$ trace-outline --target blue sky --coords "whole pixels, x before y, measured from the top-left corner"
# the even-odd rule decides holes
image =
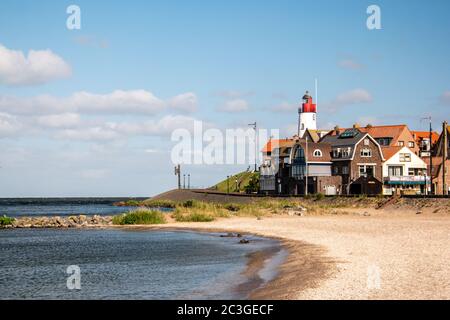
[[[176,183],[170,158],[170,130],[193,119],[205,121],[220,129],[244,126],[255,121],[266,128],[279,128],[282,135],[294,135],[297,116],[295,109],[306,88],[313,92],[315,77],[319,82],[319,128],[347,127],[356,122],[363,124],[408,124],[411,129],[426,130],[427,124],[420,118],[432,115],[435,129],[448,117],[450,105],[450,3],[446,1],[330,1],[1,1],[0,6],[0,44],[3,48],[3,64],[0,68],[0,197],[31,196],[149,196],[173,187]],[[186,166],[185,173],[191,173],[193,186],[205,187],[246,166]],[[81,9],[81,30],[68,30],[66,7],[76,3]],[[381,8],[381,30],[367,30],[367,6],[375,4]],[[42,52],[52,66],[43,70],[29,67],[26,61],[30,50]],[[14,57],[21,51],[24,57],[23,69]],[[90,93],[89,97],[73,95],[81,92]],[[119,90],[123,96],[110,95]],[[137,110],[127,112],[129,105]],[[121,112],[113,111],[122,104]],[[38,99],[45,94],[48,100]],[[24,75],[17,78],[14,72]]]

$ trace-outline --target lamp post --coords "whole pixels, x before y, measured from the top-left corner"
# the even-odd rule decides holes
[[[188,174],[188,189],[190,189],[190,174]]]
[[[185,181],[186,183],[186,174],[183,174],[183,188],[184,190],[186,186]]]
[[[255,121],[254,123],[248,124],[248,126],[252,126],[255,132],[255,159],[254,170],[256,173],[257,169],[257,140],[258,142],[257,133],[257,124]]]
[[[227,175],[227,195],[229,192],[229,181],[230,177],[231,176]]]

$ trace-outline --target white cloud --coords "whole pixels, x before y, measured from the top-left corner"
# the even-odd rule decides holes
[[[248,110],[249,109],[249,105],[247,101],[243,99],[233,99],[235,100],[230,100],[225,102],[223,105],[218,108],[219,111],[228,112],[243,112]]]
[[[19,130],[21,126],[16,117],[5,113],[0,113],[0,138],[9,136],[13,135]]]
[[[81,123],[81,119],[79,114],[73,113],[66,113],[64,114],[51,115],[41,116],[37,117],[36,123],[44,127],[57,128],[67,128],[79,126]]]
[[[103,141],[114,140],[122,138],[121,134],[112,129],[106,127],[98,126],[96,127],[83,128],[69,129],[65,129],[58,132],[55,136],[56,138],[64,140],[98,141]]]
[[[372,95],[368,91],[364,89],[354,89],[349,91],[348,91],[338,95],[337,97],[330,102],[322,104],[322,108],[330,112],[335,112],[339,109],[347,106],[356,104],[369,103],[373,101]]]
[[[182,128],[192,131],[194,126],[194,121],[199,121],[196,119],[191,117],[179,115],[167,115],[160,119],[156,120],[150,120],[138,122],[108,122],[92,126],[87,125],[74,128],[69,128],[60,130],[53,136],[57,139],[79,141],[101,141],[103,142],[117,140],[123,140],[137,136],[169,136],[174,130]],[[203,121],[203,128],[210,128],[211,124]]]
[[[30,50],[27,56],[21,51],[15,50],[11,50],[0,44],[0,83],[10,85],[27,85],[42,84],[57,79],[70,77],[71,73],[71,68],[67,62],[50,50]]]
[[[70,96],[66,97],[59,97],[48,95],[42,95],[31,97],[0,96],[0,111],[16,114],[26,114],[30,115],[45,114],[72,113],[99,114],[154,114],[165,109],[168,104],[176,109],[195,110],[197,100],[195,94],[191,93],[178,95],[167,102],[158,98],[150,92],[145,90],[116,90],[106,94],[96,94],[83,91],[74,93]]]
[[[197,109],[198,102],[197,98],[195,94],[191,92],[181,94],[169,99],[168,103],[169,107],[170,107],[177,110],[185,112],[195,112]]]
[[[355,70],[360,70],[364,68],[364,65],[351,58],[346,58],[348,59],[343,59],[338,62],[339,67],[346,69]]]

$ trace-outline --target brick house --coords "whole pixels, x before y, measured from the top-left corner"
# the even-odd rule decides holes
[[[328,195],[334,195],[340,193],[341,181],[341,176],[332,176],[331,145],[325,142],[318,143],[312,142],[303,139],[297,141],[293,147],[291,153],[291,162],[290,173],[288,181],[288,192],[291,194],[306,194],[306,190],[308,194],[322,193]]]
[[[406,146],[412,150],[417,154],[419,153],[419,147],[414,136],[407,126],[403,124],[399,125],[393,125],[373,126],[369,124],[363,128],[357,124],[353,124],[353,129],[357,129],[363,133],[368,133],[371,137],[375,139],[379,145],[383,147],[388,146],[395,146],[402,147]],[[343,128],[335,127],[335,129],[329,132],[328,135],[335,136],[340,134],[349,129],[350,128]]]
[[[382,166],[384,159],[380,144],[367,132],[363,132],[358,128],[354,128],[343,131],[338,129],[324,137],[321,141],[331,145],[332,176],[342,176],[342,181],[341,194],[381,194],[383,177]]]
[[[445,124],[441,133],[437,141],[433,151],[431,171],[431,174],[433,178],[433,185],[432,189],[435,194],[440,195],[446,194],[450,194],[450,130],[450,126]],[[427,163],[428,167],[430,165],[430,161],[429,157],[422,158]],[[444,145],[444,140],[448,141],[446,149]],[[446,156],[442,157],[444,152],[446,152]],[[444,180],[445,182],[445,193],[444,190]],[[446,174],[443,176],[444,169]],[[444,137],[444,133],[446,133],[446,138]],[[445,161],[442,160],[445,158]]]

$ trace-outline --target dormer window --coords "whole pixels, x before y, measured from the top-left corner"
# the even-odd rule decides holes
[[[315,151],[314,149],[313,156],[316,157],[322,157],[322,151],[318,149],[316,149]]]

